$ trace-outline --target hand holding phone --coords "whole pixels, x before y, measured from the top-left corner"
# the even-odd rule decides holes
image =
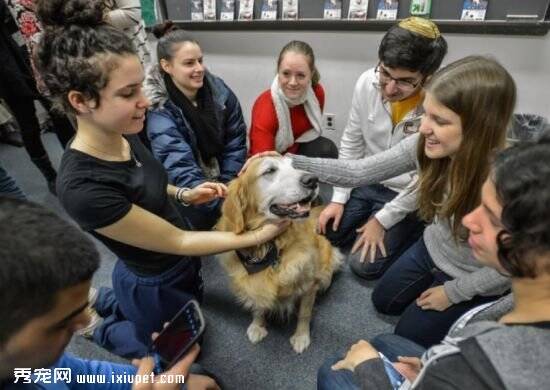
[[[380,357],[383,361],[385,370],[393,388],[398,390],[406,379],[395,367],[393,363],[383,354],[380,352],[378,352]]]
[[[190,300],[175,316],[155,339],[151,346],[151,351],[155,360],[155,373],[169,369],[176,364],[197,341],[205,329],[205,322],[197,300]]]
[[[169,376],[179,376],[183,375],[186,383],[190,382],[193,377],[189,372],[192,365],[200,351],[199,345],[195,343],[188,351],[183,358],[176,363],[170,370],[161,373],[162,375]],[[171,390],[169,389],[177,390],[181,389],[181,383],[175,380],[173,384],[164,383],[155,378],[155,381],[138,381],[133,384],[132,390]],[[154,360],[150,357],[146,357],[138,361],[132,363],[138,367],[138,370],[136,374],[139,378],[148,377],[154,370]],[[219,387],[211,387],[214,389],[219,390]]]

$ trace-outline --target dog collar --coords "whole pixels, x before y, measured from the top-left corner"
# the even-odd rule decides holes
[[[279,260],[279,252],[274,242],[271,241],[267,243],[268,247],[267,253],[263,258],[259,258],[255,256],[243,253],[238,250],[236,252],[239,259],[246,270],[249,274],[254,274],[262,271],[266,269],[271,266],[274,267],[278,264]]]

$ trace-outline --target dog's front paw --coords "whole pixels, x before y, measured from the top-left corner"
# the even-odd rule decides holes
[[[295,334],[290,338],[290,342],[293,348],[296,353],[301,353],[306,349],[307,349],[311,342],[309,334]]]
[[[254,344],[258,343],[259,342],[267,336],[268,332],[266,328],[258,325],[254,323],[253,323],[248,327],[247,332],[247,334],[250,341]]]

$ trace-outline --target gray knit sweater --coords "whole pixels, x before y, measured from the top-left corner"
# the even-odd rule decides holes
[[[438,268],[454,279],[444,283],[445,291],[450,301],[455,304],[464,301],[468,301],[477,295],[488,296],[498,295],[503,293],[511,287],[509,279],[501,275],[493,269],[480,265],[473,256],[471,249],[466,242],[456,242],[452,235],[450,220],[437,219],[424,230],[424,240],[429,253]],[[316,175],[322,181],[335,186],[346,187],[356,187],[379,182],[398,175],[418,168],[416,152],[420,134],[416,134],[404,139],[389,150],[358,160],[343,160],[312,158],[296,155],[287,154],[295,168],[304,170]]]

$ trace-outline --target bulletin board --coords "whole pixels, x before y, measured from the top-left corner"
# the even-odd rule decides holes
[[[254,21],[240,21],[235,17],[235,21],[220,21],[221,0],[217,0],[216,8],[217,12],[217,21],[191,21],[191,0],[158,0],[163,19],[171,19],[179,25],[190,30],[329,30],[342,31],[351,30],[384,31],[395,22],[376,19],[376,12],[378,5],[378,0],[369,0],[367,20],[347,20],[350,0],[343,0],[342,13],[342,19],[336,20],[323,20],[324,0],[299,0],[299,20],[260,20],[262,0],[254,0]],[[464,0],[432,0],[430,19],[436,21],[443,32],[525,35],[545,35],[550,27],[550,0],[489,0],[485,21],[460,21]],[[408,17],[411,0],[399,0],[398,19]],[[281,14],[281,1],[279,1],[279,19]],[[240,0],[236,0],[235,8],[238,9]]]

